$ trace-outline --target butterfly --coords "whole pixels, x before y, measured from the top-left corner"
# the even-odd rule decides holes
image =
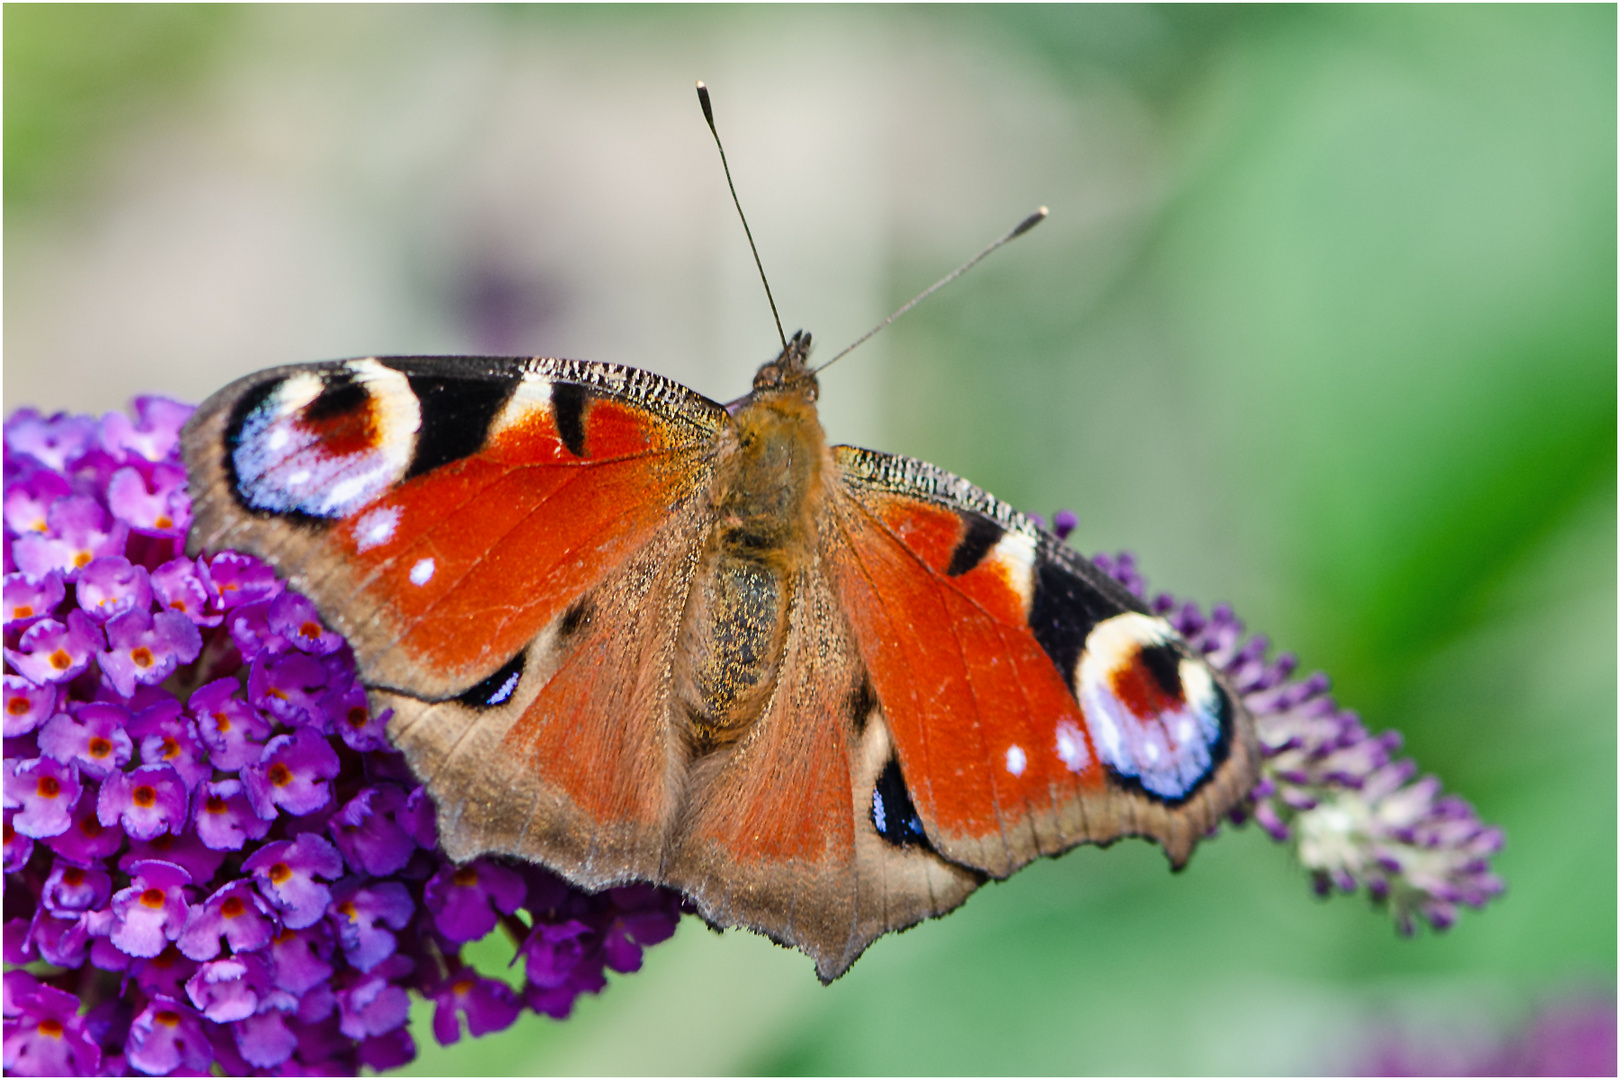
[[[234,381],[195,412],[182,437],[195,513],[191,550],[237,549],[268,559],[349,641],[375,708],[393,710],[387,733],[436,803],[442,848],[457,861],[492,853],[540,862],[587,890],[640,880],[678,888],[713,926],[746,926],[810,955],[823,982],[839,977],[875,938],[954,909],[984,882],[1079,845],[1139,835],[1161,843],[1175,866],[1256,784],[1259,755],[1252,721],[1232,688],[1162,619],[1052,533],[965,480],[919,460],[826,443],[806,334],[798,333],[755,375],[751,392],[727,407],[656,374],[623,366],[543,358],[370,358],[275,368]]]

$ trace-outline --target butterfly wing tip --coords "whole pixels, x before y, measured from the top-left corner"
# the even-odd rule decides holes
[[[1164,841],[1163,847],[1173,873],[1179,873],[1185,870],[1189,863],[1191,856],[1196,845],[1196,839],[1188,837],[1177,837]]]
[[[847,972],[854,961],[854,957],[827,958],[818,956],[815,960],[817,978],[823,986],[829,986],[837,979]]]

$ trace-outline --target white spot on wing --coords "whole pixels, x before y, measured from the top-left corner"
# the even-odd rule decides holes
[[[352,534],[356,541],[358,551],[363,552],[387,543],[394,536],[400,517],[400,509],[396,507],[381,507],[363,514],[354,525]]]
[[[1027,761],[1025,753],[1017,744],[1013,744],[1006,750],[1006,769],[1014,776],[1020,776],[1025,769]]]
[[[337,503],[349,503],[365,493],[365,480],[360,477],[349,477],[334,484],[328,492],[328,498]]]
[[[1090,755],[1087,748],[1084,735],[1076,725],[1069,721],[1060,721],[1056,728],[1056,751],[1059,758],[1071,772],[1080,773],[1086,768],[1090,761]]]
[[[489,433],[492,437],[509,428],[523,425],[537,413],[545,414],[549,410],[552,397],[552,380],[547,376],[538,372],[526,372],[492,424]]]
[[[1034,589],[1034,577],[1033,573],[1036,551],[1036,542],[1034,538],[1015,529],[1008,529],[1000,538],[987,556],[987,560],[993,562],[1001,568],[1005,579],[1020,597],[1023,610],[1027,613],[1031,608]]]
[[[435,569],[435,561],[431,558],[423,558],[413,565],[409,573],[409,581],[418,586],[422,586],[428,583],[434,575]]]

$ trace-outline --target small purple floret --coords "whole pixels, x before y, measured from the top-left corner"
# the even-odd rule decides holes
[[[4,738],[16,738],[29,734],[53,715],[57,698],[55,686],[51,683],[36,683],[20,675],[5,674],[4,679]]]
[[[264,960],[251,952],[202,963],[186,982],[186,993],[193,1004],[208,1019],[218,1023],[229,1023],[252,1017],[270,988],[269,972]]]
[[[109,620],[106,626],[108,651],[99,658],[104,674],[122,696],[131,697],[137,684],[154,685],[162,682],[182,663],[188,663],[196,659],[202,648],[201,637],[195,625],[181,613],[165,610],[154,615],[144,610],[131,610]]]
[[[285,591],[272,602],[268,612],[268,619],[271,629],[301,652],[321,656],[334,652],[343,645],[343,637],[327,630],[313,604],[299,593]]]
[[[390,981],[381,971],[363,976],[353,984],[337,993],[340,1017],[339,1027],[344,1035],[356,1039],[385,1034],[403,1025],[408,1017],[409,999],[404,990]]]
[[[209,581],[218,605],[222,610],[230,610],[246,604],[270,600],[281,593],[284,587],[271,567],[256,558],[228,551],[217,554],[209,565]]]
[[[178,938],[185,925],[190,912],[185,889],[192,879],[190,874],[176,864],[153,860],[144,860],[131,867],[131,885],[112,896],[111,910],[114,917],[109,939],[121,950],[133,957],[155,957],[172,941]]]
[[[308,725],[311,734],[325,735],[330,727],[330,719],[322,707],[328,671],[315,657],[294,651],[279,655],[263,654],[253,661],[248,680],[248,701],[272,717],[290,726]]]
[[[101,1050],[88,1032],[86,1018],[78,1015],[80,1000],[73,995],[40,982],[24,971],[16,970],[5,973],[4,1068],[11,1075],[87,1076],[99,1074],[102,1060]]]
[[[474,1037],[504,1030],[516,1020],[521,1011],[522,1001],[512,989],[499,981],[479,976],[470,969],[465,969],[449,977],[432,995],[435,1005],[433,1029],[436,1040],[442,1045],[451,1045],[461,1038],[460,1017],[465,1017],[467,1032]]]
[[[403,930],[415,913],[416,903],[403,884],[395,881],[384,881],[360,888],[351,882],[336,890],[330,908],[331,921],[345,956],[358,971],[369,971],[395,953],[396,936],[388,930]]]
[[[294,735],[277,735],[266,743],[258,763],[244,768],[241,773],[248,798],[259,816],[268,819],[275,817],[278,810],[297,816],[308,814],[325,807],[330,801],[330,780],[338,775],[340,767],[338,757],[327,740],[308,728],[297,728]]]
[[[9,820],[16,832],[35,839],[54,837],[68,830],[72,823],[72,811],[80,796],[82,790],[75,765],[59,763],[47,756],[31,760],[6,762],[4,777],[4,806],[20,811]]]
[[[398,823],[396,815],[405,809],[406,795],[396,785],[384,784],[363,789],[329,820],[329,831],[340,851],[351,866],[378,877],[390,875],[404,868],[417,847],[416,843]]]
[[[131,1023],[128,1036],[127,1052],[129,1063],[137,1069],[152,1075],[166,1075],[181,1067],[199,1073],[207,1069],[214,1059],[214,1053],[200,1016],[191,1008],[172,998],[156,997]]]
[[[37,579],[23,573],[5,574],[3,591],[4,599],[4,620],[8,628],[20,629],[51,614],[65,598],[65,589],[60,572],[53,570]]]
[[[197,723],[198,734],[208,749],[210,760],[215,768],[235,771],[260,760],[265,742],[273,731],[271,722],[240,697],[240,683],[234,678],[214,680],[192,693],[188,706]]]
[[[111,897],[111,877],[98,867],[88,869],[57,859],[44,885],[42,899],[46,909],[61,917],[76,916],[84,912],[102,907]]]
[[[138,740],[142,763],[169,765],[177,771],[190,792],[211,777],[213,769],[193,721],[185,716],[178,701],[168,696],[133,716],[129,724],[129,734]]]
[[[75,764],[83,775],[100,781],[112,771],[121,770],[130,763],[135,747],[127,729],[130,717],[126,709],[112,703],[92,702],[77,707],[73,714],[61,713],[51,718],[39,732],[39,745],[43,754],[60,762]]]
[[[152,592],[149,575],[145,568],[131,563],[121,555],[106,555],[96,559],[84,568],[79,577],[76,595],[78,604],[91,618],[100,623],[131,610],[148,611],[152,602]]]
[[[148,536],[183,537],[191,522],[190,500],[185,490],[185,473],[178,467],[161,463],[141,466],[126,466],[113,473],[108,484],[108,505],[115,517],[135,532]]]
[[[98,557],[122,555],[127,537],[127,529],[121,522],[110,521],[99,503],[87,496],[71,495],[57,500],[50,505],[46,518],[47,528],[44,532],[30,532],[13,541],[12,550],[18,570],[36,577],[58,570],[67,582],[76,582],[82,570]]]
[[[90,865],[113,854],[122,846],[125,836],[123,829],[117,825],[103,826],[98,815],[99,789],[94,783],[87,783],[78,801],[70,812],[70,827],[63,832],[45,841],[47,847],[61,857],[81,865]]]
[[[314,833],[303,833],[295,841],[281,841],[265,845],[243,863],[243,870],[252,874],[263,896],[281,915],[283,923],[289,928],[298,929],[310,926],[323,916],[331,899],[331,890],[319,879],[334,880],[343,873],[343,862],[337,850],[326,840]]]
[[[181,831],[187,819],[187,786],[179,774],[171,765],[143,765],[129,773],[115,771],[102,783],[96,812],[103,826],[118,824],[130,836],[139,840],[149,840],[163,833]]]
[[[480,859],[459,867],[445,866],[427,884],[423,901],[433,914],[435,927],[450,940],[458,943],[476,940],[485,936],[498,924],[500,914],[511,914],[525,898],[526,885],[518,873],[488,859]]]
[[[251,805],[241,781],[232,778],[205,784],[195,800],[194,821],[197,836],[204,845],[216,851],[240,851],[251,840],[261,840],[269,832],[272,822],[260,817]]]
[[[76,608],[67,614],[65,623],[49,618],[34,623],[24,630],[15,649],[8,647],[4,650],[5,659],[24,677],[35,683],[65,683],[82,674],[105,645],[101,629],[81,611]]]
[[[179,950],[189,958],[199,961],[211,960],[219,954],[221,937],[235,953],[256,952],[269,943],[275,932],[273,913],[246,879],[236,879],[218,890],[201,904],[193,907],[177,943]]]
[[[175,611],[185,616],[200,627],[218,626],[223,620],[223,615],[208,613],[210,593],[206,564],[200,559],[196,561],[178,557],[152,571],[150,578],[154,595],[160,608]]]

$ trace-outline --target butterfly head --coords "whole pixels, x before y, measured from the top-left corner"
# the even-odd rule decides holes
[[[810,333],[800,330],[793,335],[776,358],[761,366],[753,379],[753,397],[777,391],[790,391],[805,395],[813,403],[819,391],[818,383],[807,362],[812,340]]]

